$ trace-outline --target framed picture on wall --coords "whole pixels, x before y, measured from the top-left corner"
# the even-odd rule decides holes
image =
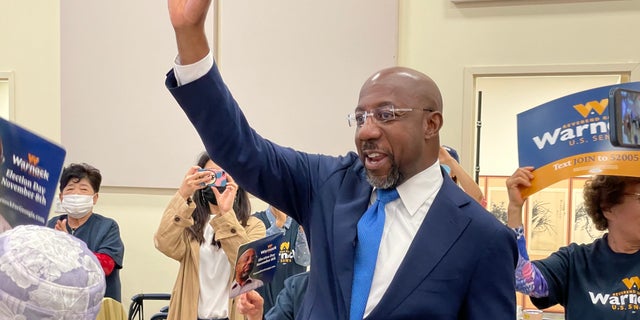
[[[606,232],[597,230],[591,219],[588,215],[584,206],[583,190],[584,184],[588,179],[586,178],[572,178],[571,181],[571,219],[570,217],[571,226],[570,233],[571,231],[570,241],[581,244],[591,243],[596,239],[601,237]]]
[[[486,209],[496,217],[497,219],[506,224],[507,220],[508,195],[505,182],[506,182],[507,177],[497,176],[485,176],[486,182],[486,188],[485,197],[487,201],[487,205]]]
[[[569,197],[569,180],[563,180],[530,196],[528,200],[527,217],[527,227],[528,251],[531,256],[540,257],[545,257],[567,243],[567,216]]]

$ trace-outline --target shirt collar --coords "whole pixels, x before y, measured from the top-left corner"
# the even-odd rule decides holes
[[[434,198],[436,194],[442,185],[444,180],[441,171],[439,161],[435,161],[431,166],[415,175],[398,186],[397,190],[405,207],[411,215],[414,215],[421,206],[430,198]]]

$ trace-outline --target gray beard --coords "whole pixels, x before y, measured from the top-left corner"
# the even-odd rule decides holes
[[[389,174],[384,177],[378,177],[372,176],[367,169],[367,181],[374,187],[380,189],[386,189],[395,188],[400,180],[401,175],[396,164],[393,163],[390,170]]]

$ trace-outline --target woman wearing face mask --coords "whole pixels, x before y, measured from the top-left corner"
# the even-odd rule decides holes
[[[102,178],[99,170],[83,162],[82,164],[71,164],[63,170],[60,180],[60,205],[55,212],[64,213],[49,220],[47,226],[57,230],[69,233],[85,242],[87,246],[97,257],[105,273],[106,279],[106,289],[105,296],[121,302],[121,285],[118,271],[123,267],[124,246],[120,236],[119,227],[115,220],[93,212],[93,207],[98,199],[98,194]]]
[[[207,154],[203,153],[195,166],[191,167],[187,172],[178,191],[172,199],[166,209],[154,238],[155,247],[167,256],[180,262],[179,273],[173,289],[169,309],[168,320],[227,319],[242,319],[242,315],[236,315],[234,301],[229,299],[229,288],[233,276],[232,267],[236,261],[238,249],[241,244],[262,238],[266,232],[264,224],[258,219],[252,216],[247,192],[241,189],[228,174],[226,187],[209,186],[215,176],[214,172],[222,169],[211,161]],[[201,171],[202,167],[208,171]]]

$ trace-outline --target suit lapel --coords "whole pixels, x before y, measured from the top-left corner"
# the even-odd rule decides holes
[[[343,298],[337,301],[344,301],[347,313],[349,309],[348,303],[351,301],[351,289],[353,277],[353,263],[343,263],[346,261],[353,261],[355,256],[355,249],[357,233],[357,222],[368,207],[371,195],[372,188],[366,181],[361,169],[361,174],[355,175],[345,175],[345,180],[337,194],[336,204],[334,209],[333,224],[333,260],[334,264],[333,266]]]
[[[438,193],[414,239],[411,244],[389,287],[378,304],[369,317],[376,318],[385,318],[389,312],[393,310],[414,291],[431,272],[454,244],[466,228],[470,221],[468,217],[459,214],[459,206],[467,202],[466,198],[457,203],[444,194],[452,194],[448,189],[452,187],[459,188],[452,183],[445,182]]]

